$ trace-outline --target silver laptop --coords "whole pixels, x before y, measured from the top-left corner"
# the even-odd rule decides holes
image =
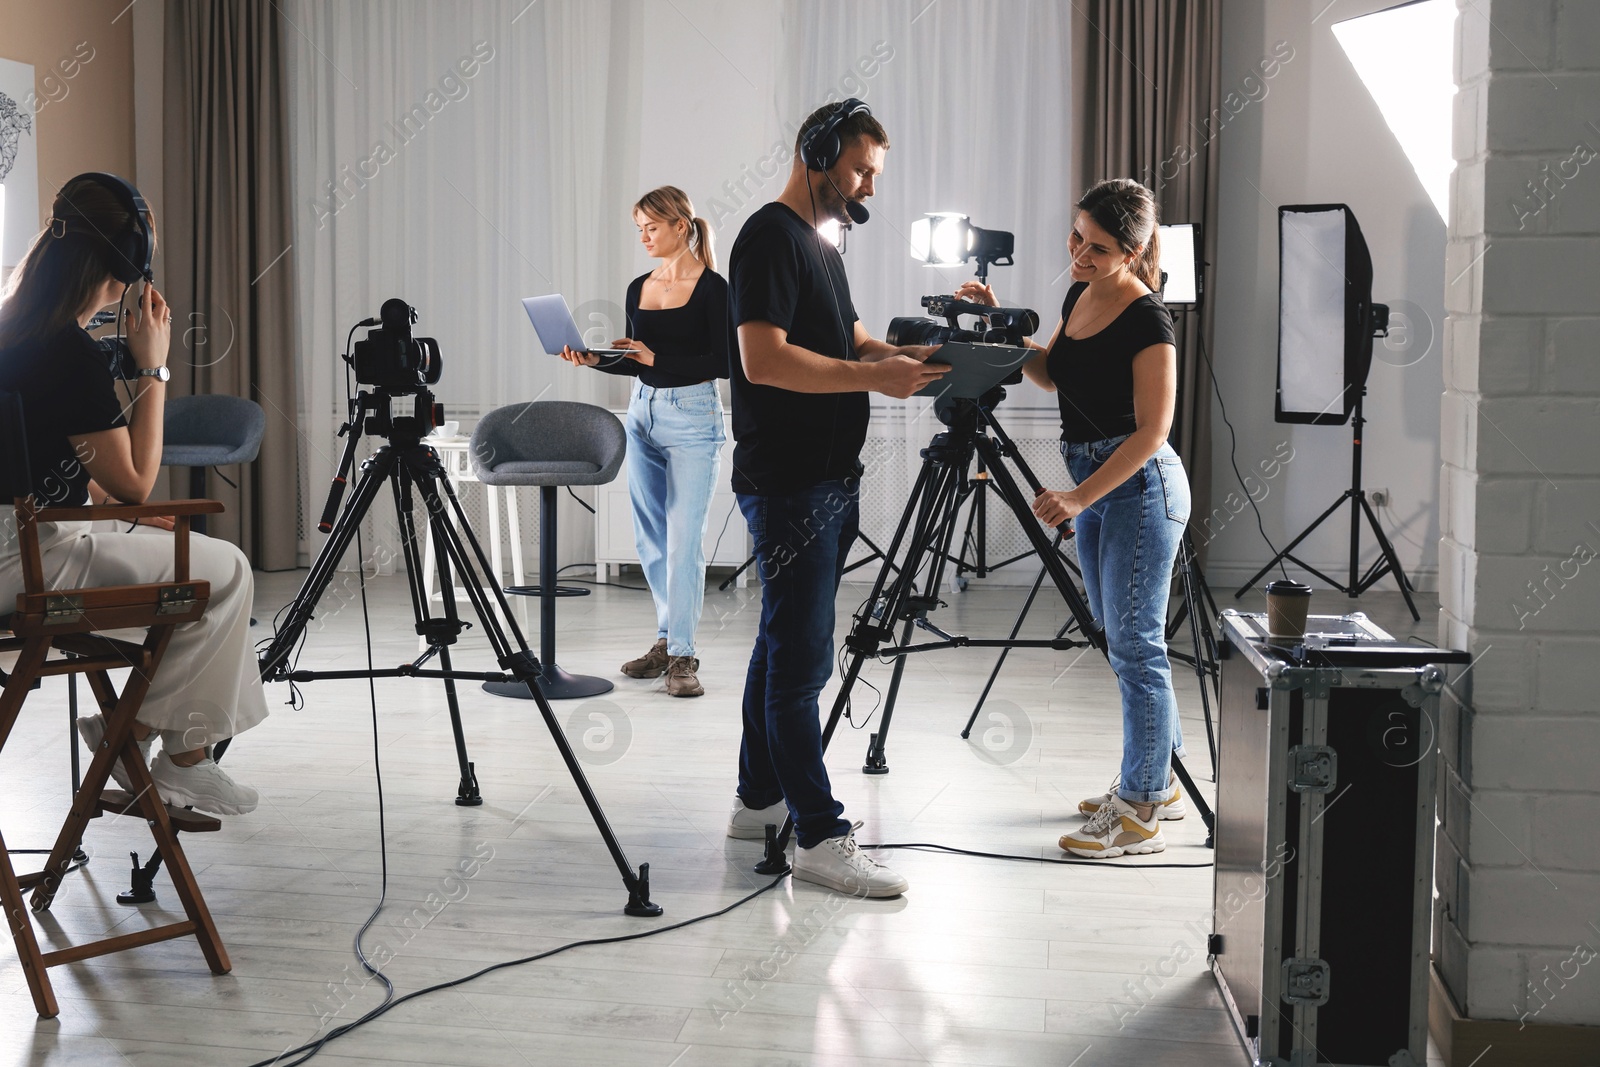
[[[603,356],[617,356],[627,354],[625,349],[587,347],[562,295],[561,294],[523,298],[522,303],[548,355],[559,355],[565,345],[577,351]]]

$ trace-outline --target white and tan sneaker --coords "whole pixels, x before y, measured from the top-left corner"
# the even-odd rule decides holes
[[[846,835],[830,838],[810,848],[797,848],[792,866],[795,878],[819,884],[853,896],[869,898],[883,898],[902,895],[910,885],[906,879],[866,855],[855,842],[854,831],[863,824],[857,821]]]
[[[1166,849],[1159,818],[1154,815],[1147,821],[1141,819],[1131,804],[1119,797],[1113,796],[1079,830],[1063,835],[1057,843],[1063,851],[1089,858],[1113,858],[1119,856],[1157,853]]]

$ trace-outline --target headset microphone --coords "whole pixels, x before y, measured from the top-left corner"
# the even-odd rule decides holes
[[[870,217],[870,212],[862,203],[844,197],[828,171],[823,171],[824,175],[844,204],[846,213],[854,224],[864,224]]]

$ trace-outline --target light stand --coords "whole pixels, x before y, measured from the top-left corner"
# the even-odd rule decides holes
[[[1351,486],[1267,564],[1252,576],[1235,594],[1236,601],[1252,590],[1263,576],[1286,560],[1315,575],[1330,586],[1352,598],[1358,597],[1386,575],[1393,574],[1415,622],[1421,619],[1412,596],[1414,586],[1405,574],[1392,544],[1384,533],[1368,501],[1362,482],[1362,428],[1365,422],[1363,411],[1366,387],[1362,386],[1354,407],[1352,421],[1352,445]],[[1341,583],[1294,555],[1294,549],[1347,501],[1351,503],[1348,583]],[[1363,574],[1360,569],[1361,525],[1363,514],[1380,548],[1380,555]]]

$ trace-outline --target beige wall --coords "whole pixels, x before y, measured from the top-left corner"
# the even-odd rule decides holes
[[[0,57],[33,65],[41,107],[37,113],[39,208],[42,220],[48,214],[55,191],[71,176],[92,169],[134,177],[133,31],[129,0],[0,0]],[[64,77],[60,64],[76,68],[74,77]]]

